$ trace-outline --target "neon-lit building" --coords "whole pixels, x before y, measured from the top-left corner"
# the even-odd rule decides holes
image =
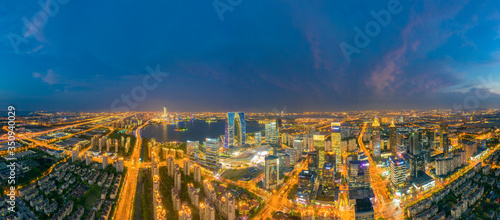
[[[332,122],[331,125],[331,140],[332,150],[335,154],[336,160],[336,166],[339,167],[342,162],[341,141],[341,123],[339,122]]]
[[[398,158],[392,159],[391,157],[390,162],[390,179],[393,185],[398,188],[404,186],[406,178],[406,170],[405,161],[402,159]]]

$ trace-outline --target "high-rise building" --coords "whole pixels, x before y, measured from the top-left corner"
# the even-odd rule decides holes
[[[394,122],[392,122],[389,128],[389,146],[391,150],[392,155],[395,156],[398,154],[397,149],[398,149],[397,144],[397,132],[396,127],[394,124]]]
[[[293,148],[298,150],[299,154],[302,154],[303,150],[302,152],[303,149],[302,147],[303,145],[303,140],[301,139],[295,139],[293,142]]]
[[[235,206],[236,206],[235,202],[235,198],[230,194],[229,193],[227,200],[226,199],[227,206],[227,212],[228,220],[234,220],[236,219],[236,215]]]
[[[109,152],[112,145],[112,139],[107,139],[106,142],[106,151]]]
[[[448,126],[446,123],[442,122],[440,125],[440,146],[443,151],[445,157],[447,157],[449,152],[448,139]]]
[[[262,136],[261,132],[259,131],[260,132],[256,132],[254,138],[254,144],[258,146],[261,144]]]
[[[359,188],[370,188],[371,184],[370,183],[369,161],[365,161],[353,160],[354,161],[349,161],[348,171],[349,181],[349,187],[350,189]]]
[[[316,175],[314,171],[307,170],[303,170],[299,173],[298,180],[298,184],[297,182],[298,188],[296,194],[296,200],[299,202],[303,203],[307,203],[313,194]]]
[[[274,121],[265,125],[265,128],[266,142],[271,143],[276,143],[278,142],[277,137],[278,139],[278,134],[277,123]]]
[[[207,169],[215,173],[217,170],[217,165],[219,161],[219,141],[218,139],[206,138],[206,140],[205,145],[206,143],[205,150],[206,150],[205,155],[206,161],[205,159],[205,164],[207,167]]]
[[[173,157],[169,155],[167,158],[167,167],[168,175],[169,177],[173,177],[175,172],[175,170],[174,163],[175,165],[174,159]]]
[[[375,219],[374,216],[374,211],[373,206],[369,198],[365,198],[363,199],[356,199],[355,212],[355,219],[358,220],[364,220]]]
[[[416,155],[420,155],[420,146],[419,135],[418,131],[412,131],[409,136],[408,151],[409,154],[416,156]]]
[[[390,179],[393,185],[397,188],[403,187],[406,179],[406,167],[405,162],[403,159],[397,158],[392,159],[391,157],[390,162]]]
[[[265,157],[265,179],[264,181],[265,189],[268,190],[272,189],[277,188],[280,182],[279,175],[279,159],[277,156],[269,155]]]
[[[323,167],[322,178],[322,189],[324,194],[328,196],[332,196],[334,195],[335,187],[335,175],[336,173],[335,164],[331,162],[326,162]]]
[[[232,146],[240,146],[245,144],[246,142],[246,129],[245,116],[243,112],[228,112],[227,114],[225,128],[225,142],[224,147],[226,148]]]
[[[340,166],[342,162],[342,158],[341,143],[342,135],[341,123],[339,122],[332,122],[331,125],[331,138],[332,150],[335,155],[336,159],[336,167],[340,167]]]
[[[123,172],[124,170],[124,162],[123,158],[119,158],[115,163],[116,163],[116,167],[115,167],[117,172]]]
[[[372,137],[373,151],[373,156],[376,157],[380,157],[381,153],[381,147],[380,128],[380,124],[377,117],[375,120],[373,124],[372,125],[373,133]]]
[[[196,182],[201,183],[201,169],[199,165],[195,164],[194,167],[193,174],[195,183]]]
[[[72,150],[72,162],[77,162],[79,158],[79,150],[80,146],[78,145],[76,145]]]
[[[86,156],[85,154],[86,161],[86,165],[89,166],[90,166],[93,161],[93,159],[92,155],[87,154]]]
[[[206,213],[205,218],[207,220],[215,220],[215,208],[213,204],[211,203],[209,203],[206,208],[205,215]]]
[[[103,156],[102,160],[103,158],[102,169],[106,169],[108,165],[108,156],[107,155],[103,155]]]
[[[198,159],[199,147],[199,141],[193,141],[187,140],[186,143],[186,151],[188,158],[194,160]]]
[[[187,159],[186,158],[183,162],[183,171],[185,176],[189,176],[190,174],[190,161]]]
[[[325,135],[323,135],[315,134],[313,137],[314,142],[314,146],[316,150],[318,153],[318,169],[320,177],[322,175],[321,173],[323,170],[323,166],[325,162]]]
[[[103,147],[107,146],[106,145],[106,138],[107,140],[106,136],[104,136],[100,138],[99,141],[99,145],[98,143],[99,147],[99,151],[102,151]]]
[[[177,187],[177,189],[180,193],[181,189],[181,172],[177,170],[175,172],[174,181],[174,185],[176,189]]]
[[[307,155],[307,160],[308,170],[316,172],[317,171],[319,166],[318,163],[319,163],[318,159],[318,155],[317,151],[312,151],[314,152],[309,152]]]

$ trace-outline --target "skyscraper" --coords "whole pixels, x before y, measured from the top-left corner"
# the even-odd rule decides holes
[[[420,149],[419,132],[417,131],[412,131],[409,136],[409,144],[408,153],[412,155],[420,155]]]
[[[277,156],[269,155],[265,157],[265,181],[264,179],[265,189],[269,190],[276,188],[279,183],[279,159]]]
[[[406,176],[406,167],[405,162],[403,159],[397,158],[393,158],[395,159],[390,159],[390,179],[393,185],[398,188],[403,187],[405,182]]]
[[[445,157],[449,156],[448,155],[449,150],[448,143],[448,127],[446,123],[442,122],[440,125],[440,146],[443,151]]]
[[[322,189],[324,194],[328,196],[332,196],[334,195],[335,187],[335,176],[336,172],[335,168],[335,164],[330,162],[326,162],[323,167],[322,176]]]
[[[319,174],[320,176],[325,162],[325,135],[323,135],[315,134],[313,137],[314,142],[314,146],[316,150],[318,153],[318,166],[319,164],[318,171],[320,172]]]
[[[103,158],[102,169],[106,169],[108,165],[108,156],[107,155],[103,155],[102,160]]]
[[[240,146],[245,144],[246,142],[246,131],[245,116],[243,112],[228,112],[227,115],[226,119],[225,134],[225,142],[224,147],[226,148],[230,146]]]
[[[188,158],[193,159],[191,160],[196,160],[198,158],[199,148],[199,141],[193,141],[187,140],[186,143],[186,151]]]
[[[332,150],[335,154],[336,160],[336,167],[340,167],[340,165],[342,162],[341,142],[341,123],[339,122],[332,122],[331,125],[331,138]]]
[[[373,148],[373,153],[374,157],[380,157],[381,153],[381,148],[380,129],[380,124],[377,117],[375,120],[373,124],[372,123],[373,134],[372,138]]]
[[[214,172],[214,174],[217,170],[217,165],[219,158],[219,140],[216,139],[206,138],[206,144],[205,149],[206,153],[205,153],[207,169]]]
[[[72,162],[74,162],[78,161],[79,157],[79,147],[81,146],[77,145],[72,149]]]
[[[397,134],[396,127],[394,124],[394,122],[392,122],[389,128],[389,146],[391,150],[393,156],[396,156],[398,152],[397,141]]]
[[[256,132],[255,135],[254,139],[255,145],[260,145],[261,143],[262,136],[261,138],[261,132]]]
[[[277,143],[278,131],[277,127],[277,123],[274,121],[267,124],[266,123],[265,128],[266,142],[271,143]]]

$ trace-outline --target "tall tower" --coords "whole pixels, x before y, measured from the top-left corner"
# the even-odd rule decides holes
[[[246,142],[246,131],[245,116],[243,112],[228,112],[227,115],[226,119],[225,134],[225,140],[224,147],[226,148],[230,146],[240,146],[245,144]]]
[[[377,117],[375,120],[373,124],[372,123],[373,134],[372,138],[373,146],[373,155],[376,157],[380,157],[381,153],[381,148],[380,129],[380,124]]]
[[[332,122],[331,125],[331,138],[332,150],[335,154],[336,167],[340,167],[340,165],[342,162],[341,142],[341,122]]]
[[[277,143],[278,131],[277,127],[277,123],[274,121],[267,124],[265,126],[265,134],[266,142],[271,143]]]
[[[398,148],[396,142],[397,144],[397,136],[396,125],[395,127],[393,120],[389,128],[389,143],[391,151],[394,157],[395,156],[396,156],[398,152]]]
[[[325,151],[325,135],[323,135],[315,134],[313,137],[314,142],[314,146],[316,150],[318,153],[318,169],[320,173],[320,177],[322,174],[323,168],[325,161],[325,156],[326,158]]]
[[[265,157],[265,175],[264,186],[266,190],[268,190],[276,188],[279,183],[279,159],[277,156],[269,155]]]
[[[215,173],[217,170],[217,164],[219,161],[219,140],[216,139],[206,138],[205,154],[206,162],[207,169],[212,171]]]

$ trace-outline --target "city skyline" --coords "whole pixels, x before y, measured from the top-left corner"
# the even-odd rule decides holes
[[[60,111],[113,111],[112,103],[123,95],[129,95],[138,86],[142,86],[144,78],[155,69],[167,74],[155,88],[146,89],[146,97],[128,109],[138,111],[152,111],[166,104],[173,111],[244,111],[248,112],[280,110],[285,106],[292,112],[386,109],[461,109],[465,105],[473,106],[472,110],[483,108],[494,108],[500,100],[498,66],[499,51],[498,22],[500,17],[498,1],[489,1],[482,3],[464,1],[443,3],[405,1],[353,1],[343,4],[333,2],[293,3],[253,1],[239,1],[234,5],[228,5],[223,1],[216,7],[218,1],[192,5],[188,3],[151,3],[119,4],[92,2],[88,5],[75,1],[54,1],[43,4],[8,2],[1,3],[2,8],[15,8],[6,12],[1,21],[3,40],[0,51],[1,70],[10,79],[0,82],[0,103],[17,105],[18,109]],[[46,15],[46,21],[41,23],[33,22],[36,16]],[[232,9],[221,12],[221,5]]]

